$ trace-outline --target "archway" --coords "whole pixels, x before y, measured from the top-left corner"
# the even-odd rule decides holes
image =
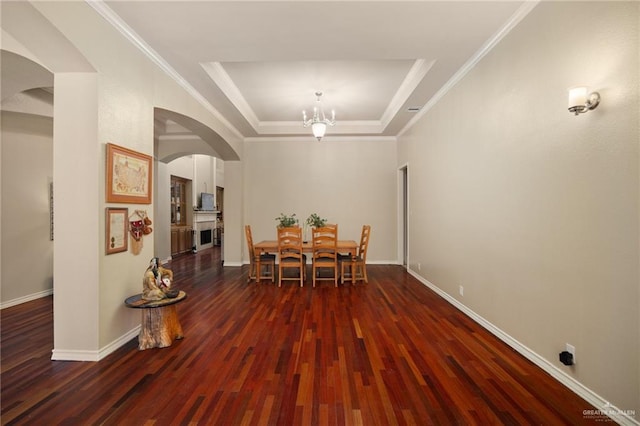
[[[50,200],[53,177],[53,91],[54,77],[52,73],[34,61],[12,52],[1,50],[2,134],[2,189],[1,193],[2,223],[0,262],[2,294],[1,306],[4,308],[53,294],[53,229]]]
[[[174,160],[192,156],[191,160],[181,159],[187,161],[193,161],[192,175],[177,175],[187,179],[187,183],[193,203],[187,206],[186,214],[189,218],[187,225],[195,231],[191,234],[195,240],[192,245],[198,247],[199,227],[215,228],[216,235],[222,231],[221,215],[212,222],[211,215],[202,215],[192,209],[191,205],[196,205],[198,196],[203,192],[214,192],[218,183],[218,178],[225,161],[234,161],[239,159],[238,154],[218,133],[206,125],[186,115],[165,109],[156,107],[154,111],[155,166],[154,187],[154,215],[156,222],[154,241],[154,252],[162,259],[170,259],[174,250],[170,250],[172,223],[169,213],[171,209],[169,188]],[[200,223],[207,216],[206,223]],[[204,160],[210,164],[202,164]]]

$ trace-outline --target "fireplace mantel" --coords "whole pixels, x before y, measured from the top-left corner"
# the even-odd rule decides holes
[[[193,211],[193,221],[196,232],[196,249],[200,250],[213,247],[213,234],[218,225],[218,219],[219,211]],[[205,244],[202,244],[202,233],[210,232],[208,240]]]
[[[216,221],[219,213],[219,211],[199,211],[197,210],[193,212],[194,214],[194,223],[201,222]]]

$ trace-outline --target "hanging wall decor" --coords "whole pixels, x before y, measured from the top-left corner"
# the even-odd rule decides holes
[[[151,204],[152,196],[152,157],[132,150],[109,143],[107,143],[106,188],[106,202],[121,203]]]
[[[145,210],[135,210],[133,214],[129,218],[129,230],[131,241],[131,250],[134,255],[138,255],[141,251],[143,246],[143,236],[150,234],[152,230],[151,226],[152,222],[150,218],[149,219]]]

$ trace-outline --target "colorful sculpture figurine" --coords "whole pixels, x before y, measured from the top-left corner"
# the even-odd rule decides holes
[[[154,301],[161,300],[168,297],[177,297],[178,291],[171,289],[171,287],[173,280],[173,273],[172,271],[161,266],[157,257],[152,258],[143,278],[143,286],[142,299],[149,301]]]

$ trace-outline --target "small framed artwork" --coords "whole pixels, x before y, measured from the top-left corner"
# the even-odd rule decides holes
[[[128,208],[106,208],[106,234],[105,238],[106,242],[106,253],[107,255],[128,250],[128,231],[127,227],[128,223]]]
[[[152,196],[152,157],[132,150],[109,143],[107,143],[106,188],[106,202],[111,203],[120,203],[151,204]]]

